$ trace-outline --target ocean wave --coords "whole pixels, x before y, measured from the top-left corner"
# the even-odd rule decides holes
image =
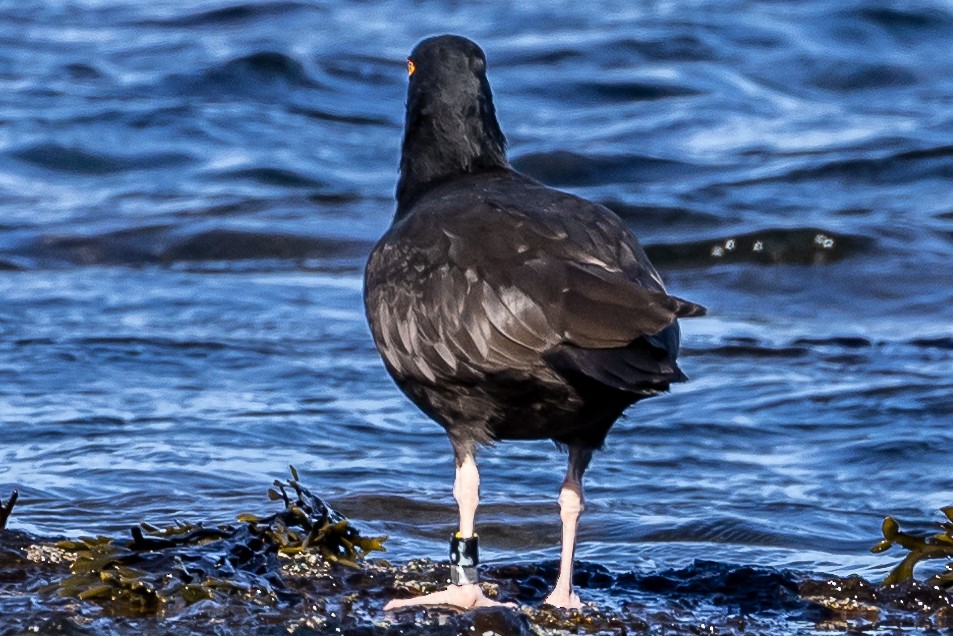
[[[177,72],[165,78],[164,83],[175,92],[219,96],[233,94],[252,95],[277,101],[284,97],[288,91],[298,89],[316,89],[325,88],[309,72],[304,63],[287,54],[272,50],[261,50],[252,52],[217,63],[202,70],[183,73]]]
[[[261,51],[242,56],[228,61],[220,66],[207,71],[206,77],[213,81],[247,81],[264,82],[282,81],[292,85],[313,86],[314,82],[309,76],[302,63],[290,56],[279,52],[271,51]]]
[[[367,125],[378,125],[397,126],[398,122],[381,117],[362,115],[337,113],[321,108],[315,108],[293,105],[288,108],[288,111],[293,114],[299,114],[314,120],[348,124],[360,126]]]
[[[633,102],[638,101],[652,101],[669,98],[693,96],[702,93],[698,90],[687,86],[649,82],[645,81],[601,81],[579,83],[572,86],[572,91],[597,99],[602,103],[609,101]]]
[[[162,167],[172,167],[185,165],[193,161],[193,156],[183,153],[141,153],[133,155],[119,155],[56,143],[42,143],[14,150],[8,153],[13,159],[38,167],[53,171],[83,175],[105,175],[133,171],[146,171]]]
[[[286,168],[270,167],[251,167],[216,173],[217,178],[232,180],[250,181],[267,186],[279,186],[285,188],[321,189],[329,186],[329,184],[315,177],[304,174],[300,171]]]
[[[893,152],[879,156],[858,156],[817,162],[811,165],[796,167],[773,175],[737,181],[730,184],[735,186],[777,183],[793,183],[812,182],[833,178],[841,179],[852,183],[861,182],[878,184],[905,183],[928,179],[953,179],[953,145],[938,145],[938,146]]]
[[[289,260],[361,257],[370,252],[370,245],[356,241],[286,234],[277,234],[220,229],[207,231],[192,235],[171,245],[162,251],[158,259],[163,262],[188,261],[221,261],[271,259]]]
[[[816,68],[809,81],[814,87],[835,92],[873,89],[909,87],[917,83],[919,77],[912,71],[902,66],[882,63],[847,63],[843,60],[836,60]]]
[[[97,80],[102,78],[106,75],[98,68],[90,63],[73,62],[63,66],[63,70],[72,78],[76,80]]]
[[[152,24],[181,27],[206,27],[243,25],[252,21],[263,20],[292,14],[303,9],[321,9],[320,5],[315,5],[297,2],[286,2],[279,1],[263,3],[241,3],[158,20],[143,21],[147,24]]]
[[[831,336],[827,337],[804,337],[795,339],[793,344],[811,347],[833,347],[851,349],[860,349],[874,346],[875,343],[867,338],[856,336]]]
[[[699,168],[686,162],[641,155],[588,155],[566,150],[554,150],[554,151],[523,154],[513,159],[512,164],[514,168],[549,185],[565,187],[601,184],[613,181],[625,182],[661,179],[673,175],[683,175],[687,172],[695,172]]]
[[[908,341],[911,345],[924,348],[933,348],[947,350],[953,350],[953,336],[949,336],[945,337],[925,338],[918,338]]]
[[[633,204],[615,200],[602,201],[603,205],[611,210],[637,230],[645,228],[662,229],[669,231],[676,229],[710,229],[724,226],[726,219],[712,213],[684,207]]]
[[[920,7],[914,6],[901,9],[896,7],[878,6],[862,6],[852,11],[844,11],[841,15],[848,19],[856,17],[895,35],[908,36],[933,32],[947,37],[949,29],[953,28],[953,14],[949,11],[944,11],[938,7]]]
[[[779,347],[773,346],[736,344],[726,344],[701,351],[690,348],[684,349],[690,353],[701,353],[727,358],[752,358],[756,359],[775,358],[800,358],[810,355],[811,351],[808,347],[794,346],[783,346]]]
[[[370,243],[355,240],[219,228],[184,234],[174,226],[154,226],[123,230],[88,236],[44,236],[14,250],[18,259],[38,265],[56,263],[80,265],[115,265],[170,264],[178,262],[269,260],[289,261],[362,258],[370,251]]]

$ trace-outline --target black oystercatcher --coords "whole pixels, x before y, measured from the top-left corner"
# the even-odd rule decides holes
[[[460,528],[451,540],[451,582],[446,590],[421,597],[390,602],[387,608],[416,604],[447,604],[470,607],[493,604],[476,585],[477,537],[473,530],[480,482],[474,456],[478,447],[502,440],[549,439],[568,449],[568,470],[558,498],[563,529],[559,576],[546,602],[566,609],[582,605],[572,588],[572,568],[577,522],[583,507],[582,477],[595,449],[601,446],[611,426],[630,404],[668,390],[670,383],[686,380],[675,362],[680,340],[677,318],[705,315],[704,307],[669,295],[641,247],[617,216],[603,206],[548,187],[511,169],[505,155],[505,139],[496,118],[483,50],[467,38],[445,35],[421,40],[408,58],[409,89],[394,221],[371,253],[365,272],[365,306],[374,340],[393,379],[413,402],[447,431],[456,460],[454,495],[459,507]]]

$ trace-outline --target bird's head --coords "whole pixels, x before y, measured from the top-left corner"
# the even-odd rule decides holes
[[[507,166],[505,155],[505,138],[497,121],[490,87],[486,74],[487,63],[485,55],[478,45],[466,38],[454,35],[442,35],[424,39],[415,46],[408,59],[408,88],[405,130],[397,195],[399,204],[404,205],[429,187],[459,174]]]
[[[454,35],[442,35],[424,39],[416,45],[408,58],[408,106],[420,101],[426,102],[436,100],[462,105],[473,103],[482,98],[491,98],[486,73],[486,57],[481,48],[469,39]]]

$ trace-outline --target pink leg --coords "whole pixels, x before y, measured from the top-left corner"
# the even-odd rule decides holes
[[[552,593],[545,599],[545,603],[561,608],[577,609],[582,607],[582,602],[572,589],[573,566],[578,520],[584,509],[584,500],[582,482],[582,476],[592,456],[592,451],[574,446],[569,449],[569,464],[559,497],[560,513],[562,524],[562,543],[559,573]]]
[[[473,455],[466,455],[461,464],[457,466],[453,491],[454,497],[458,505],[460,520],[459,531],[462,538],[468,538],[473,536],[475,515],[479,502],[479,488],[480,482],[479,473]]]
[[[479,475],[473,454],[467,454],[457,466],[453,493],[459,509],[460,521],[459,532],[462,539],[474,536],[474,520],[479,501]],[[479,585],[478,584],[450,585],[446,590],[408,599],[395,599],[385,605],[384,611],[415,605],[451,605],[466,609],[499,605],[515,606],[511,603],[504,604],[485,597]]]

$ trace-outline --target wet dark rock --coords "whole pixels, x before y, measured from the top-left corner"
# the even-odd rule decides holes
[[[226,605],[236,602],[254,607],[273,607],[294,601],[282,578],[279,555],[294,554],[307,550],[324,564],[336,563],[354,568],[367,552],[382,549],[382,538],[366,539],[342,517],[300,484],[292,467],[292,479],[287,482],[275,482],[275,488],[268,490],[270,499],[284,503],[284,511],[263,518],[247,515],[239,516],[244,525],[207,528],[200,525],[179,523],[162,529],[146,524],[131,530],[132,540],[124,542],[103,537],[58,542],[45,548],[69,563],[70,574],[51,585],[57,595],[100,604],[109,613],[124,616],[137,616],[181,612],[190,606],[207,600]]]
[[[857,627],[911,627],[945,629],[953,628],[953,595],[938,587],[911,580],[884,586],[875,585],[858,576],[825,580],[807,580],[800,585],[799,595],[829,612],[824,622],[831,625],[852,623]]]
[[[0,530],[0,585],[8,583],[25,581],[27,577],[26,569],[28,562],[25,552],[26,547],[32,544],[32,538],[28,535],[19,531],[7,530]]]
[[[704,597],[715,605],[732,607],[745,614],[773,610],[790,610],[803,608],[804,604],[798,595],[797,576],[792,571],[748,566],[739,566],[700,560],[686,568],[664,571],[652,574],[630,573],[620,576],[615,583],[620,587],[673,597]]]
[[[542,604],[558,568],[558,561],[490,565],[483,568],[481,585],[489,598],[518,603],[517,607],[493,607],[464,612],[448,607],[409,607],[392,613],[381,610],[389,599],[427,594],[448,584],[447,565],[424,559],[397,564],[362,558],[371,550],[381,548],[380,540],[362,537],[345,519],[302,486],[295,471],[288,482],[276,482],[268,497],[284,506],[280,512],[262,517],[240,514],[241,525],[212,527],[181,523],[162,529],[146,524],[132,530],[131,541],[105,537],[63,541],[41,540],[16,530],[0,530],[0,636],[23,636],[34,633],[86,636],[139,633],[161,636],[234,633],[266,635],[441,636],[488,633],[503,636],[574,634],[669,634],[675,636],[709,634],[793,634],[812,624],[819,630],[872,630],[890,628],[953,629],[953,592],[938,585],[906,579],[896,584],[877,585],[859,577],[819,578],[790,570],[698,560],[685,568],[617,573],[596,563],[579,562],[574,580],[588,603],[580,610],[564,610]],[[890,524],[884,539],[920,546]]]
[[[684,243],[648,245],[644,248],[652,261],[662,268],[669,269],[683,267],[702,267],[719,264],[752,263],[768,265],[774,264],[817,265],[837,262],[846,258],[871,252],[875,241],[864,236],[843,234],[815,228],[791,228],[787,229],[768,229],[721,238]]]
[[[640,626],[639,621],[612,610],[604,610],[589,606],[585,607],[581,610],[565,610],[545,605],[537,608],[525,608],[526,612],[533,624],[545,629],[551,630],[557,633],[607,634],[624,634],[631,630],[639,630]]]
[[[465,621],[477,634],[483,634],[489,631],[502,636],[521,636],[534,634],[527,618],[516,610],[504,607],[492,607],[478,609],[468,614]],[[467,625],[459,625],[463,628]]]
[[[80,624],[74,617],[63,615],[54,615],[48,618],[43,618],[31,623],[28,627],[21,629],[14,628],[8,631],[0,632],[4,636],[24,636],[36,634],[63,636],[99,636],[100,632],[94,627]]]

